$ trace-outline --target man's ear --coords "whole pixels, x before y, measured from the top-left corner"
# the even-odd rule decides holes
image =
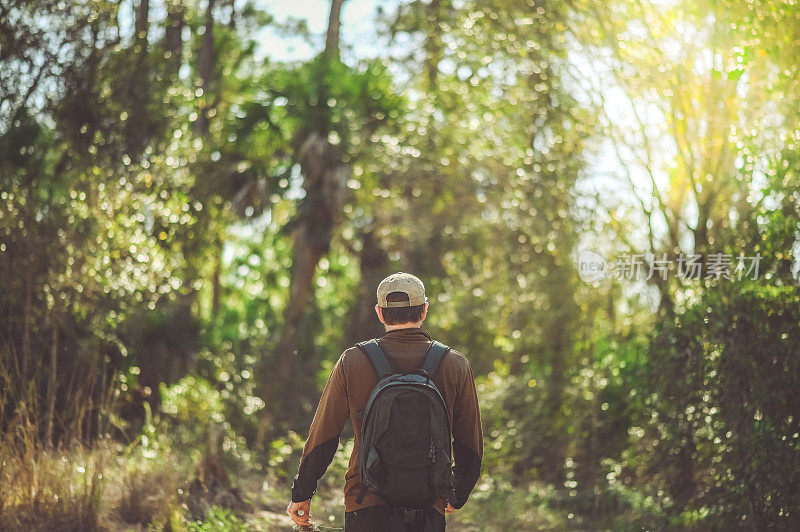
[[[423,321],[426,317],[429,306],[430,305],[426,302],[424,305],[424,307],[423,312],[422,312],[420,321]]]
[[[383,319],[381,307],[377,304],[375,306],[375,310],[378,318],[381,323],[384,324],[385,324],[384,317]]]

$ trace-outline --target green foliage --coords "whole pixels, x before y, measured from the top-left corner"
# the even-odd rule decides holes
[[[216,507],[212,507],[206,519],[202,522],[193,522],[188,525],[188,530],[194,532],[244,532],[248,530],[244,523],[232,512],[223,508]]]
[[[798,459],[797,403],[791,392],[775,394],[776,390],[793,390],[797,388],[798,371],[795,353],[799,306],[796,287],[779,288],[752,283],[714,286],[697,305],[690,308],[673,324],[669,324],[657,335],[640,390],[642,401],[642,426],[631,429],[633,448],[644,454],[630,456],[629,463],[640,462],[639,471],[651,488],[665,491],[665,507],[683,520],[701,516],[716,529],[723,530],[748,522],[758,529],[773,527],[789,530],[798,524],[793,509],[798,504],[793,475]],[[669,471],[669,475],[653,475],[657,471]]]
[[[362,138],[383,122],[398,119],[405,104],[404,99],[393,90],[392,79],[385,64],[379,60],[370,61],[353,68],[322,54],[312,60],[295,67],[288,65],[279,65],[265,75],[264,82],[272,98],[269,104],[272,110],[271,123],[289,125],[292,129],[285,138],[290,141],[297,129],[330,131],[329,135],[336,135],[335,145],[340,143],[344,149],[350,150],[354,142],[368,142],[369,138]]]
[[[234,430],[228,418],[233,408],[243,408],[245,416],[253,416],[264,403],[254,396],[239,401],[240,397],[231,397],[224,388],[220,390],[212,386],[210,382],[198,376],[188,375],[172,386],[162,384],[161,391],[162,402],[160,415],[151,429],[156,440],[151,446],[160,444],[168,449],[182,449],[186,456],[191,455],[196,463],[203,452],[207,452],[207,433],[210,425],[221,426],[225,432],[225,458],[230,466],[239,466],[250,462],[251,456],[243,436]],[[143,439],[147,437],[148,426],[146,424]]]

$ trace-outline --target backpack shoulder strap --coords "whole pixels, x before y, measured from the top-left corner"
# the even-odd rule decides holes
[[[388,359],[376,340],[375,338],[367,341],[355,344],[365,353],[372,364],[378,376],[379,381],[385,377],[394,374],[395,372]]]
[[[435,376],[437,370],[441,362],[451,348],[444,344],[434,340],[431,344],[427,352],[426,357],[421,368],[425,370],[431,379]]]

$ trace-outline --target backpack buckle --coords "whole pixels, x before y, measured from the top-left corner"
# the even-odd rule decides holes
[[[420,524],[422,521],[424,509],[419,509],[400,507],[402,519],[405,525],[413,525]]]

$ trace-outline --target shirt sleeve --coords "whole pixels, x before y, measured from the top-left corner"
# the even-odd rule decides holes
[[[310,499],[316,491],[318,481],[324,474],[331,462],[338,447],[340,435],[349,416],[349,411],[343,367],[343,354],[334,367],[325,387],[311,425],[309,435],[304,447],[303,455],[291,489],[292,502],[302,502]]]
[[[451,505],[457,509],[461,508],[466,502],[480,475],[483,450],[483,441],[478,400],[472,367],[468,365],[466,376],[454,403],[453,410],[453,427],[454,481],[455,501],[450,501]]]

